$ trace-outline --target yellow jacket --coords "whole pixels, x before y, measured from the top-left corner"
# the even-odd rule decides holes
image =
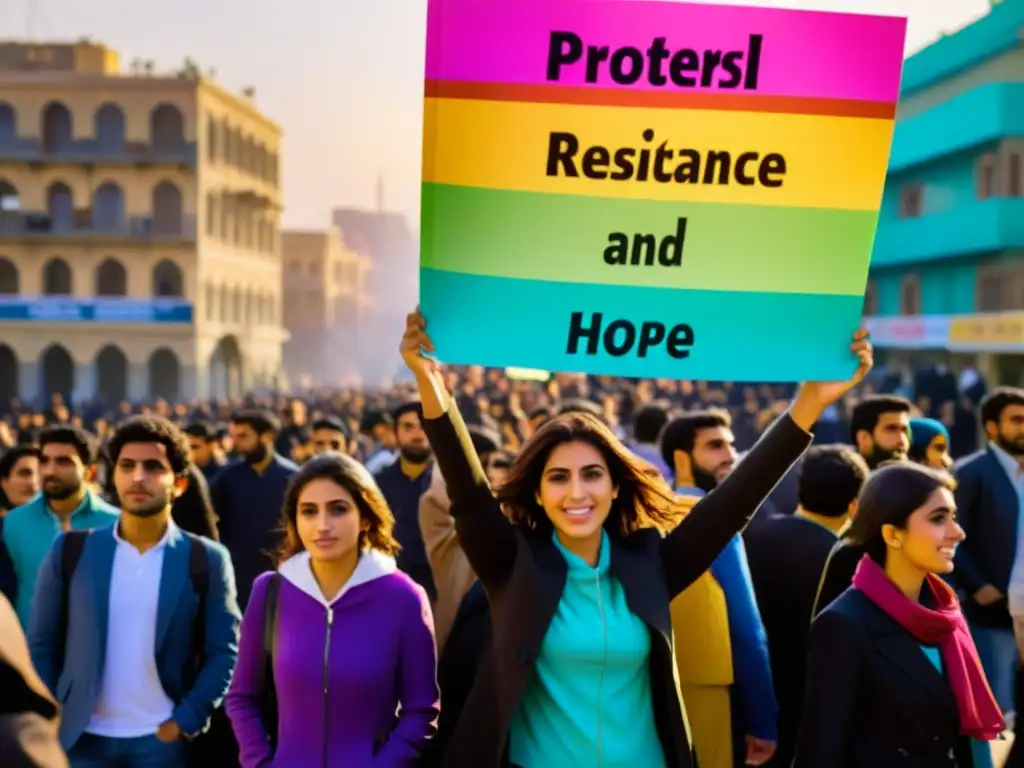
[[[675,641],[675,656],[680,688],[683,698],[691,740],[700,764],[709,768],[732,768],[735,764],[732,734],[730,692],[734,677],[731,644],[725,593],[709,569],[673,600],[670,606],[671,619]]]
[[[670,607],[676,654],[676,661],[680,686],[731,686],[734,681],[731,644],[725,594],[723,590],[709,570],[673,600]],[[689,510],[697,500],[689,497],[679,497],[680,506]]]
[[[704,573],[699,579],[673,600],[670,607],[672,624],[675,641],[677,668],[681,685],[730,686],[734,680],[731,645],[725,596],[723,590],[709,571]]]

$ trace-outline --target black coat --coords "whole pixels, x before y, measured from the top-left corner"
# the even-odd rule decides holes
[[[821,575],[812,613],[812,617],[816,617],[851,586],[853,576],[859,563],[866,551],[863,547],[849,544],[841,539],[836,542],[828,556]]]
[[[437,677],[443,703],[439,717],[436,734],[428,743],[421,762],[421,768],[435,768],[440,765],[473,687],[482,658],[490,646],[491,636],[490,608],[485,592],[479,579],[470,588],[464,596],[444,645],[443,651],[439,660]]]
[[[768,765],[774,768],[789,768],[792,762],[804,699],[807,646],[816,594],[825,563],[837,539],[837,535],[824,526],[802,517],[788,514],[775,516],[759,524],[752,524],[744,534],[746,552],[757,602],[768,639],[772,678],[779,707],[778,721],[779,739],[776,753]]]
[[[974,768],[970,740],[960,735],[959,714],[953,691],[945,677],[932,663],[914,637],[858,589],[850,588],[819,615],[812,626],[807,671],[807,688],[794,768]]]
[[[990,446],[962,460],[953,469],[958,482],[955,494],[959,521],[967,537],[956,550],[954,580],[966,595],[963,609],[971,625],[1010,629],[1012,625],[1006,600],[1000,600],[990,606],[980,606],[971,597],[984,585],[993,585],[1005,596],[1017,553],[1019,510],[1019,500],[1009,477]]]
[[[507,745],[510,721],[532,676],[541,645],[560,601],[567,577],[567,564],[550,537],[511,525],[492,494],[464,426],[445,416],[424,424],[451,499],[460,545],[485,589],[490,602],[493,638],[445,757],[444,768],[496,768],[507,764]],[[630,611],[646,623],[651,639],[649,670],[655,725],[668,768],[694,768],[694,759],[676,679],[670,601],[706,571],[728,542],[739,532],[784,473],[807,447],[811,438],[787,416],[780,419],[720,486],[697,504],[680,525],[666,537],[649,528],[624,538],[609,532],[611,544],[610,573],[622,585]]]

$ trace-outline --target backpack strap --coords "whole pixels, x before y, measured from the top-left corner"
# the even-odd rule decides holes
[[[4,539],[4,518],[0,515],[0,594],[4,595],[13,605],[17,605],[17,578],[7,545]]]
[[[273,572],[268,581],[263,617],[262,647],[261,651],[262,659],[259,672],[259,684],[262,719],[265,731],[272,745],[276,742],[277,732],[277,707],[276,688],[274,678],[273,663],[276,647],[279,607],[281,576],[278,572]]]
[[[205,613],[209,588],[209,559],[205,544],[199,536],[183,531],[190,544],[189,559],[189,578],[197,600],[197,606],[196,615],[192,625],[193,631],[192,648],[195,661],[193,680],[198,674],[202,667],[204,662],[206,618]]]
[[[67,531],[63,536],[60,558],[61,585],[60,606],[60,628],[58,636],[63,648],[66,644],[69,625],[70,587],[75,571],[83,553],[87,538],[92,533],[92,529]]]

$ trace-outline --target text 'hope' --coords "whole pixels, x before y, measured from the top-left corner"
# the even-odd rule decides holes
[[[653,321],[645,321],[638,330],[633,323],[624,319],[614,320],[602,331],[602,313],[592,313],[590,326],[583,327],[583,312],[572,312],[568,336],[567,354],[572,355],[578,354],[579,342],[585,338],[587,343],[584,354],[597,355],[599,343],[611,357],[625,357],[636,345],[636,357],[645,358],[650,350],[663,344],[669,356],[678,359],[684,359],[689,356],[694,340],[693,330],[688,324],[677,324],[668,331],[664,323]]]

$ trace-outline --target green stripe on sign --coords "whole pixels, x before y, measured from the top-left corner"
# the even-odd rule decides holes
[[[796,208],[659,202],[490,190],[427,183],[422,185],[422,221],[421,266],[473,275],[579,283],[727,291],[863,295],[877,219],[875,212]],[[625,256],[626,264],[608,264]],[[632,264],[635,253],[641,265]],[[661,266],[662,256],[671,266]]]

